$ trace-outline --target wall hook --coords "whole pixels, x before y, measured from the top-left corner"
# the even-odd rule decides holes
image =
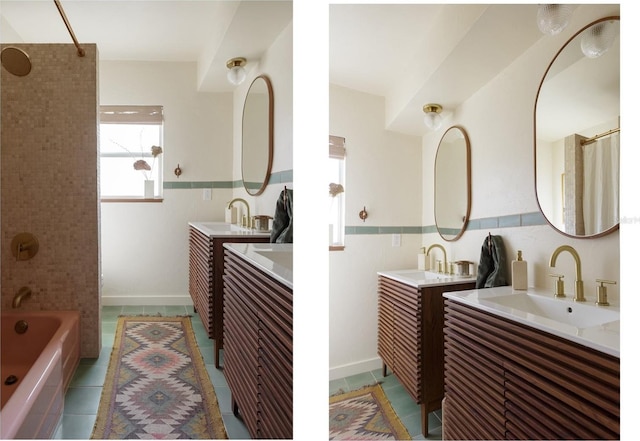
[[[181,170],[179,163],[176,168],[174,170],[174,174],[175,174],[178,179],[182,173],[182,168]]]
[[[366,210],[366,205],[359,213],[359,217],[361,218],[364,223],[368,216],[368,212]]]

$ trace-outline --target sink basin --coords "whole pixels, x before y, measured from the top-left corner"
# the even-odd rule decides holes
[[[432,280],[449,280],[453,278],[452,276],[438,273],[434,273],[429,271],[414,271],[410,272],[403,272],[402,275],[404,277],[419,281]]]
[[[288,251],[270,250],[261,250],[255,252],[261,255],[266,258],[279,265],[290,270],[294,269],[293,268],[293,253]]]
[[[541,296],[524,292],[497,297],[484,298],[482,302],[497,304],[530,315],[542,317],[559,322],[565,323],[578,328],[588,328],[620,320],[620,315],[618,311],[598,307],[594,305],[574,302]]]
[[[222,222],[200,222],[201,225],[214,231],[250,231],[249,229],[238,225]]]

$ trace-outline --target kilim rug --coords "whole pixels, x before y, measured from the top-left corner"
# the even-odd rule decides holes
[[[226,439],[227,437],[215,393],[196,342],[189,317],[119,317],[117,325],[115,339],[94,429],[91,439]]]
[[[391,406],[381,386],[375,385],[343,394],[330,397],[330,417],[329,438],[335,440],[410,440],[411,437]]]

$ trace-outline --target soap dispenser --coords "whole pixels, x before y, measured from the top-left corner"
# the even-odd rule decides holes
[[[511,264],[512,278],[512,285],[513,289],[518,290],[526,290],[528,287],[528,281],[527,262],[522,259],[522,253],[519,249],[517,252],[517,260],[513,260]]]
[[[426,253],[426,249],[427,248],[423,247],[421,249],[421,253],[418,254],[418,269],[421,270],[425,271],[429,270],[430,265],[429,264],[428,256]]]

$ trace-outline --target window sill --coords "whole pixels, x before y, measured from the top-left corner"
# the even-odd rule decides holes
[[[100,202],[114,202],[118,203],[127,202],[125,203],[132,202],[137,202],[135,203],[142,202],[147,203],[164,202],[162,197],[151,198],[137,197],[104,197],[106,198],[101,198]]]
[[[329,251],[343,251],[345,248],[345,246],[343,245],[330,245],[329,247]]]

